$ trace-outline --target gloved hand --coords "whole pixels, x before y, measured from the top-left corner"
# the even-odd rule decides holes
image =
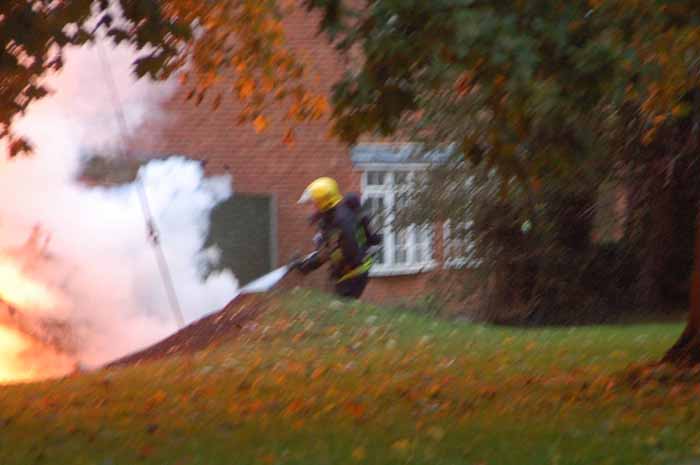
[[[295,257],[288,265],[290,270],[296,270],[300,272],[305,275],[318,268],[324,263],[318,260],[319,253],[315,251],[303,257]]]
[[[323,244],[325,240],[323,233],[319,232],[318,232],[314,235],[313,239],[313,243],[316,249],[319,249]]]
[[[287,265],[290,271],[296,270],[300,269],[303,262],[303,260],[301,256],[297,252],[288,263]]]

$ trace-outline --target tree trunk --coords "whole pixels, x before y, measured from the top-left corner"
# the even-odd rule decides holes
[[[666,362],[684,366],[700,364],[700,211],[696,215],[695,238],[693,268],[690,283],[690,306],[688,318],[685,329],[678,340],[663,357],[662,362]]]
[[[669,258],[670,248],[660,245],[672,240],[674,227],[672,186],[663,186],[661,181],[656,181],[650,192],[646,207],[649,213],[648,220],[644,221],[645,234],[643,247],[644,253],[642,260],[640,273],[635,292],[637,305],[646,311],[659,307],[663,304],[662,291],[662,282],[660,278],[663,274]],[[662,169],[657,162],[651,172],[656,179],[663,178]]]

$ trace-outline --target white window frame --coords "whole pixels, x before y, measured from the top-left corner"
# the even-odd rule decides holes
[[[395,234],[391,228],[391,217],[380,231],[384,236],[383,251],[383,263],[375,263],[370,272],[370,276],[392,276],[416,274],[429,271],[435,269],[437,265],[435,258],[435,225],[427,225],[430,230],[430,259],[422,262],[416,262],[415,257],[417,251],[416,234],[416,225],[408,226],[408,238],[407,263],[395,263]],[[360,164],[357,169],[361,171],[362,202],[366,201],[368,197],[377,197],[381,196],[384,200],[384,208],[388,211],[393,211],[397,192],[394,181],[394,174],[398,172],[409,172],[409,184],[415,172],[424,171],[429,165],[424,163],[380,164]],[[386,177],[384,184],[380,186],[368,185],[367,173],[376,171],[384,172]]]
[[[459,269],[476,268],[480,265],[480,261],[473,257],[469,256],[469,252],[474,250],[475,246],[473,242],[465,245],[465,241],[470,240],[465,238],[454,239],[459,249],[463,249],[466,255],[455,255],[452,250],[453,241],[451,232],[452,228],[451,221],[448,220],[443,223],[443,267],[447,269]],[[474,221],[466,221],[462,224],[464,229],[469,229]]]

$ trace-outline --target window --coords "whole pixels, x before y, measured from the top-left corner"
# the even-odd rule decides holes
[[[406,274],[419,272],[434,267],[433,254],[433,226],[414,225],[399,228],[392,225],[394,212],[405,202],[407,192],[416,175],[416,169],[399,169],[394,168],[384,170],[372,169],[366,170],[363,175],[363,199],[371,214],[373,228],[383,234],[383,244],[376,256],[372,274],[377,275]]]
[[[479,260],[474,257],[474,243],[471,237],[471,233],[472,220],[457,224],[447,221],[443,227],[444,249],[444,265],[448,268],[469,268],[478,266]]]
[[[385,221],[383,216],[386,209],[386,207],[383,196],[379,195],[370,195],[365,198],[365,201],[371,215],[372,220],[371,225],[372,229],[375,231],[383,232]],[[384,263],[383,243],[381,249],[376,256],[375,262],[379,265]]]

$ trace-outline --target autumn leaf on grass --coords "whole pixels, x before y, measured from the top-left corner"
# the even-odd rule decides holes
[[[392,449],[403,454],[407,453],[409,451],[411,444],[410,440],[406,439],[402,439],[397,441],[392,444]]]
[[[227,410],[230,415],[235,415],[239,413],[241,409],[239,404],[237,403],[230,403]]]
[[[285,410],[284,415],[287,416],[295,414],[299,412],[303,409],[304,405],[302,401],[298,399],[297,399],[293,401],[292,401]]]
[[[677,397],[681,396],[684,392],[684,390],[685,386],[681,385],[675,385],[670,389],[669,394],[669,395],[673,397]]]
[[[146,410],[150,410],[159,405],[163,403],[167,399],[167,395],[163,390],[159,390],[151,396],[146,402]]]
[[[624,358],[628,355],[627,354],[625,351],[620,350],[614,350],[610,355],[611,358],[620,359]]]
[[[264,408],[264,403],[260,400],[255,399],[253,402],[248,405],[247,409],[248,413],[253,414],[255,414],[260,411]]]
[[[489,386],[485,386],[477,389],[478,393],[483,397],[489,399],[491,399],[495,397],[498,391],[494,388]]]
[[[307,370],[306,365],[300,362],[294,361],[289,363],[287,368],[288,372],[288,373],[293,374],[299,375],[304,374]]]
[[[444,438],[445,434],[445,432],[441,427],[437,426],[433,426],[427,429],[427,435],[436,441],[440,441]]]
[[[142,447],[139,453],[139,457],[143,459],[148,457],[152,455],[153,451],[153,447],[149,445],[145,445],[147,446]]]
[[[327,370],[323,367],[318,367],[312,372],[311,377],[312,380],[316,380],[322,376],[326,371]]]
[[[361,418],[365,411],[365,407],[361,404],[357,402],[350,402],[346,404],[345,409],[348,414],[357,419]]]
[[[427,392],[428,396],[432,398],[437,397],[440,393],[442,389],[442,385],[438,383],[433,383],[428,387]]]
[[[357,461],[361,461],[365,459],[366,457],[366,451],[364,447],[360,446],[360,447],[355,448],[352,453],[352,455],[353,459]]]

